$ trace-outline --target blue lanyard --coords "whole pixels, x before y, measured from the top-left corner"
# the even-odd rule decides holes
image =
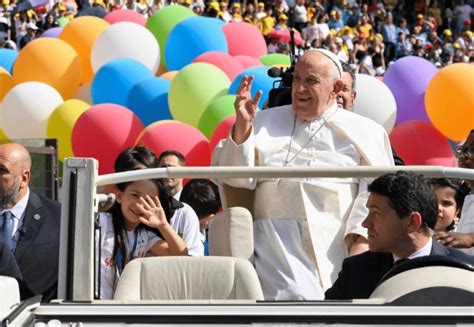
[[[138,229],[137,227],[134,231],[134,240],[132,249],[129,253],[126,260],[125,264],[132,260],[134,252],[135,252],[137,246],[138,240]],[[119,247],[117,247],[116,262],[116,264],[120,275],[123,270],[122,262],[123,256],[122,252]]]

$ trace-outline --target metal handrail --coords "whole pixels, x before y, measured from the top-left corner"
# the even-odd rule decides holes
[[[218,167],[173,167],[142,169],[117,173],[100,175],[97,179],[97,186],[105,185],[144,179],[155,178],[251,178],[255,177],[260,178],[348,178],[364,178],[377,177],[385,173],[392,173],[400,170],[407,171],[413,171],[424,174],[427,177],[439,177],[456,178],[474,180],[474,170],[472,169],[437,166],[366,166],[327,168],[307,167],[248,167],[244,166]]]

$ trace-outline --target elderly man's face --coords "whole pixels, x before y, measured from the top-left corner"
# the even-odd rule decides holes
[[[355,99],[356,93],[352,86],[353,82],[352,78],[350,74],[346,72],[344,72],[342,78],[342,80],[344,84],[342,91],[338,94],[337,101],[339,107],[345,109],[350,110],[353,108],[353,104]]]
[[[301,119],[306,121],[310,121],[318,117],[332,104],[331,100],[335,99],[340,90],[336,87],[334,79],[331,75],[330,70],[334,64],[331,60],[321,53],[315,52],[309,52],[302,57],[296,64],[294,78],[292,88],[292,98],[293,108],[297,116]],[[341,82],[340,88],[343,87]]]

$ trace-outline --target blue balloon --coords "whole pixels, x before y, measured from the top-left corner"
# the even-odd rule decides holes
[[[147,79],[137,83],[131,90],[128,96],[127,107],[131,110],[141,119],[142,123],[146,126],[160,120],[173,119],[169,110],[168,99],[168,93],[170,88],[171,82],[166,79],[158,77],[152,77],[154,78]]]
[[[91,85],[91,96],[94,104],[111,103],[118,104],[123,106],[127,105],[128,96],[133,87],[140,81],[154,77],[151,71],[143,64],[135,60],[127,58],[119,58],[111,61],[102,66],[95,75]]]
[[[13,70],[13,66],[16,60],[19,53],[17,51],[10,49],[0,49],[0,67],[2,67],[6,70],[11,74],[12,74]]]
[[[171,31],[166,42],[165,49],[165,61],[168,71],[178,70],[191,63],[196,58],[202,54],[211,51],[219,51],[228,53],[228,47],[225,35],[220,26],[218,19],[198,16],[194,16],[185,19],[176,25]]]
[[[260,90],[263,92],[260,100],[259,101],[259,108],[263,108],[264,104],[268,99],[269,93],[272,88],[275,81],[279,79],[270,77],[267,73],[269,68],[266,66],[258,66],[249,68],[240,73],[232,82],[228,90],[228,94],[236,94],[243,76],[249,76],[253,75],[254,79],[252,85],[251,92],[252,98]]]

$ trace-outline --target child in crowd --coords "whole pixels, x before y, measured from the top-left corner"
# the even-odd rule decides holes
[[[181,195],[180,200],[190,205],[196,213],[199,219],[201,237],[204,247],[204,251],[205,255],[209,255],[207,232],[210,221],[217,212],[221,210],[221,203],[217,185],[206,179],[192,179],[184,186]]]
[[[453,231],[458,223],[464,199],[464,197],[469,193],[469,188],[460,179],[442,178],[433,178],[431,181],[432,184],[438,199],[438,219],[435,227],[435,231]]]
[[[118,279],[127,263],[134,258],[150,255],[154,256],[175,255],[187,255],[187,248],[184,242],[172,228],[169,221],[173,214],[173,210],[169,197],[163,184],[158,180],[141,180],[117,184],[115,193],[116,201],[107,213],[100,213],[99,222],[101,229],[100,235],[101,261],[100,267],[101,271],[101,299],[112,299]]]

